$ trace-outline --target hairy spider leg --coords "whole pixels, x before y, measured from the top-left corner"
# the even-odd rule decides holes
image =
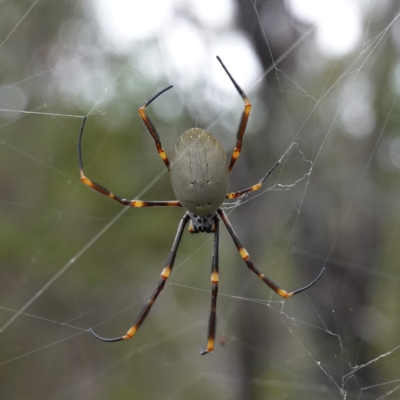
[[[80,178],[83,183],[89,187],[106,196],[112,199],[117,201],[121,204],[126,206],[137,207],[167,206],[168,207],[182,207],[178,200],[170,201],[145,201],[132,199],[132,200],[127,199],[119,196],[111,192],[107,189],[101,185],[90,179],[84,174],[82,152],[82,138],[85,125],[87,117],[85,116],[83,119],[80,130],[78,144],[78,154],[80,173]]]
[[[247,193],[259,190],[262,186],[263,184],[269,176],[279,165],[281,161],[279,160],[266,174],[258,183],[252,186],[242,190],[235,192],[228,193],[226,197],[227,199],[231,199],[239,197],[244,194]]]
[[[219,273],[219,262],[218,258],[219,248],[219,218],[215,215],[214,220],[215,229],[213,230],[214,234],[214,245],[212,262],[211,277],[212,290],[211,309],[209,318],[207,348],[205,349],[201,349],[199,354],[203,355],[212,352],[214,348],[216,329],[216,317],[217,297],[218,293]]]
[[[268,278],[256,268],[250,258],[249,254],[240,242],[229,221],[226,215],[222,209],[218,209],[218,213],[221,217],[238,250],[240,255],[247,265],[248,268],[252,271],[277,294],[284,298],[291,297],[308,289],[314,285],[321,277],[325,270],[324,266],[321,271],[317,277],[309,284],[303,287],[292,292],[288,292],[283,289],[281,289],[278,285]]]
[[[113,342],[130,339],[137,331],[145,320],[149,313],[158,296],[163,289],[168,278],[172,270],[176,256],[179,244],[181,240],[184,229],[186,225],[190,218],[189,214],[190,213],[186,212],[180,221],[170,254],[165,266],[161,273],[161,277],[156,288],[151,297],[148,301],[144,306],[136,318],[132,326],[125,335],[115,338],[105,338],[101,337],[95,333],[91,328],[90,331],[96,338],[102,341],[109,342]]]
[[[142,107],[139,108],[139,113],[147,129],[153,138],[155,142],[157,150],[160,156],[164,162],[169,171],[169,161],[167,155],[162,147],[158,132],[148,116],[146,115],[145,111],[146,107],[152,103],[155,99],[165,92],[174,86],[171,85],[158,93],[150,99],[145,102]]]
[[[242,141],[246,128],[246,127],[250,113],[251,108],[251,104],[244,92],[234,79],[218,55],[217,58],[223,68],[229,77],[238,92],[244,101],[245,105],[238,128],[237,135],[237,143],[232,155],[229,167],[229,172],[231,172],[233,168],[235,162],[241,153]]]

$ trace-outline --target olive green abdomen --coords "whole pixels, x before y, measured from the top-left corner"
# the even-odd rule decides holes
[[[175,148],[170,161],[170,174],[172,186],[175,194],[177,198],[184,208],[196,215],[208,215],[214,213],[222,204],[228,192],[229,186],[229,173],[226,159],[226,155],[222,147],[214,137],[204,130],[199,128],[192,128],[184,133],[175,144]]]

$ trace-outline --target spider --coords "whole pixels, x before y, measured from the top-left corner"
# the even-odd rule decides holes
[[[230,173],[241,152],[242,142],[251,108],[251,104],[244,92],[236,82],[220,58],[216,56],[219,62],[240,95],[244,102],[244,110],[238,128],[236,145],[228,166],[225,151],[216,138],[206,131],[199,128],[192,128],[187,131],[177,140],[170,161],[160,142],[159,134],[150,119],[146,114],[146,108],[162,94],[174,86],[169,86],[144,103],[138,111],[148,131],[154,140],[158,152],[170,174],[172,187],[177,199],[172,201],[146,201],[134,199],[130,200],[118,196],[86,176],[84,172],[81,146],[86,117],[83,118],[80,130],[78,144],[78,153],[80,173],[80,179],[85,185],[125,206],[136,207],[183,207],[186,211],[179,224],[170,254],[162,271],[161,277],[155,290],[125,335],[114,338],[103,338],[90,329],[91,333],[99,340],[107,342],[115,342],[132,338],[146,318],[171,273],[185,226],[189,223],[189,233],[214,233],[214,241],[211,274],[212,293],[211,308],[207,336],[207,348],[199,350],[202,355],[212,352],[214,348],[216,329],[216,311],[219,276],[219,267],[218,258],[220,219],[226,227],[240,255],[250,270],[275,292],[283,298],[291,297],[310,288],[320,279],[326,268],[323,268],[317,277],[309,284],[292,292],[287,292],[281,288],[257,269],[250,258],[249,254],[239,240],[221,206],[225,199],[234,199],[247,193],[259,190],[268,177],[280,165],[280,159],[257,184],[236,192],[228,192],[230,180]]]

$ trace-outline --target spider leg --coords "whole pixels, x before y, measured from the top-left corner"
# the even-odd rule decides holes
[[[292,292],[288,292],[278,286],[278,285],[268,278],[256,268],[251,260],[249,255],[245,248],[241,244],[228,219],[226,215],[222,209],[218,209],[218,213],[221,217],[238,250],[242,258],[246,263],[248,268],[252,271],[265,283],[273,290],[279,295],[284,298],[292,297],[293,296],[308,289],[316,283],[321,277],[325,270],[324,266],[319,274],[312,282],[305,286]]]
[[[211,310],[210,312],[208,330],[208,334],[207,349],[200,349],[200,354],[203,355],[212,352],[214,348],[215,337],[216,331],[216,310],[218,290],[219,275],[218,270],[218,259],[219,237],[219,220],[217,216],[214,219],[215,228],[214,233],[214,245],[211,276],[212,292]]]
[[[153,138],[155,142],[157,150],[160,156],[164,162],[169,171],[169,161],[167,155],[162,147],[159,135],[150,119],[145,112],[146,107],[152,103],[156,98],[174,86],[171,85],[158,93],[150,99],[145,102],[142,107],[139,108],[139,113],[142,119],[145,124],[147,129]]]
[[[232,155],[229,167],[229,172],[231,172],[233,167],[236,160],[239,156],[241,151],[242,143],[242,139],[244,135],[249,116],[250,114],[251,104],[244,92],[234,79],[225,66],[220,58],[217,55],[217,58],[223,68],[229,77],[231,81],[240,95],[244,101],[245,105],[238,128],[237,135],[237,143]]]
[[[140,327],[148,315],[158,296],[163,289],[168,278],[172,270],[177,252],[178,248],[180,242],[182,237],[183,231],[186,225],[190,218],[189,214],[185,213],[180,222],[177,231],[169,257],[163,270],[162,269],[161,277],[156,288],[151,297],[142,309],[136,318],[132,326],[125,335],[115,338],[105,338],[101,337],[95,333],[91,328],[90,331],[97,339],[107,342],[113,342],[130,339],[136,332]]]
[[[242,190],[235,192],[228,193],[226,197],[227,199],[231,199],[239,197],[244,194],[247,193],[259,190],[262,186],[263,184],[269,176],[279,165],[281,161],[279,160],[266,174],[258,183],[252,186]]]
[[[153,201],[131,200],[123,198],[111,192],[107,189],[94,181],[85,176],[83,167],[82,148],[82,137],[87,117],[85,116],[83,119],[80,130],[78,144],[78,154],[80,173],[80,178],[83,183],[89,187],[106,196],[121,203],[122,205],[134,207],[169,206],[182,206],[178,201]]]

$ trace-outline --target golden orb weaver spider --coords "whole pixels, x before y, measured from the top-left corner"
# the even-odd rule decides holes
[[[221,206],[225,199],[233,199],[250,192],[259,190],[267,178],[280,165],[279,160],[257,184],[236,192],[228,192],[229,186],[229,175],[241,151],[243,138],[250,113],[251,104],[244,92],[236,82],[218,56],[216,57],[245,103],[244,109],[238,129],[236,146],[231,157],[229,167],[226,161],[226,155],[221,145],[212,135],[200,128],[192,128],[185,132],[177,141],[170,162],[162,146],[156,129],[147,115],[145,110],[155,99],[172,87],[167,87],[150,99],[139,109],[139,113],[147,129],[154,140],[158,152],[170,173],[172,187],[177,199],[172,201],[156,201],[128,200],[113,193],[104,187],[88,178],[84,173],[81,146],[86,117],[82,121],[78,143],[78,153],[81,181],[87,186],[125,206],[138,207],[152,207],[156,206],[173,207],[183,207],[186,211],[179,224],[170,254],[163,270],[157,287],[138,315],[132,326],[125,335],[115,338],[102,338],[91,329],[89,330],[97,339],[107,342],[113,342],[129,339],[137,332],[147,316],[171,273],[185,226],[189,221],[189,233],[214,233],[214,243],[211,278],[212,290],[212,297],[206,349],[201,349],[200,354],[206,354],[212,352],[214,348],[216,329],[216,310],[219,276],[218,252],[219,242],[219,217],[222,220],[247,267],[275,292],[283,298],[287,298],[306,290],[315,284],[321,277],[325,269],[323,268],[317,277],[309,284],[292,292],[288,292],[282,289],[257,269],[250,258],[248,253],[239,240]]]

